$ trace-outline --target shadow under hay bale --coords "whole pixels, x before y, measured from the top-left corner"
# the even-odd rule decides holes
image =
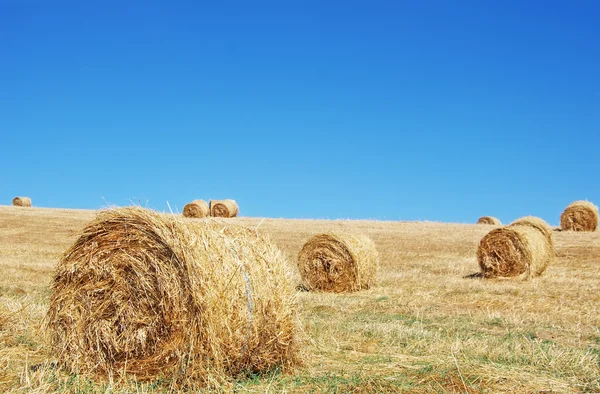
[[[174,384],[194,382],[206,386],[220,384],[239,374],[260,372],[280,367],[284,372],[300,362],[296,297],[293,283],[282,253],[265,238],[245,228],[221,224],[211,221],[191,221],[135,207],[129,207],[100,212],[94,221],[85,228],[77,241],[62,257],[55,272],[47,319],[53,354],[60,363],[76,373],[83,373],[97,379],[133,374],[139,380],[149,380],[168,375]]]
[[[12,201],[12,205],[14,206],[27,207],[31,207],[32,205],[31,199],[32,198],[20,196],[22,197],[15,197]]]
[[[229,218],[237,216],[239,213],[239,209],[238,205],[235,200],[229,199],[223,200],[210,200],[210,215],[213,217],[218,217]]]
[[[561,215],[560,220],[561,229],[565,231],[583,231],[592,232],[597,230],[599,217],[598,207],[589,201],[575,201],[566,208]]]
[[[345,233],[316,234],[305,243],[298,256],[298,267],[304,286],[309,290],[318,290],[332,292],[350,292],[368,288],[373,285],[379,262],[379,255],[373,241],[364,235]]]
[[[481,239],[477,252],[477,257],[482,276],[486,278],[505,278],[516,277],[522,279],[528,279],[542,274],[555,258],[551,229],[542,219],[532,217],[520,218],[507,227],[492,230]]]
[[[210,209],[208,204],[203,200],[195,200],[185,205],[182,213],[184,217],[193,218],[204,218],[210,216]]]
[[[496,225],[500,225],[502,224],[500,220],[494,217],[490,216],[483,216],[478,219],[477,224]]]

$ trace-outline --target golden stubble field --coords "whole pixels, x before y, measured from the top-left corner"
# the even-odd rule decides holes
[[[252,392],[409,392],[413,393],[446,392],[492,393],[499,392],[531,393],[600,392],[600,233],[555,232],[558,260],[539,278],[529,281],[465,279],[465,275],[478,271],[475,253],[479,240],[494,227],[486,225],[335,220],[304,220],[237,218],[226,220],[266,233],[287,255],[292,269],[299,249],[310,235],[326,231],[366,232],[375,242],[382,258],[376,286],[366,291],[349,294],[298,293],[301,317],[308,339],[306,365],[291,375],[274,372],[235,381],[223,391]],[[99,384],[61,370],[49,356],[43,326],[43,318],[47,310],[52,273],[61,253],[74,241],[78,231],[94,217],[95,211],[12,207],[0,206],[0,392],[164,392],[168,386],[161,383],[118,382]]]

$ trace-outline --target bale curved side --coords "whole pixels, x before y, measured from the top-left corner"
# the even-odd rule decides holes
[[[517,219],[511,223],[511,226],[518,225],[528,226],[534,228],[535,228],[541,232],[552,242],[553,232],[552,228],[548,225],[546,221],[538,217],[532,216],[526,216]]]
[[[237,216],[239,212],[239,207],[235,200],[229,199],[223,200],[210,200],[210,215],[213,217],[220,217],[229,218]]]
[[[52,352],[59,362],[75,372],[87,374],[96,379],[132,373],[138,379],[148,380],[161,376],[172,376],[175,382],[221,383],[240,373],[263,371],[278,367],[287,370],[300,361],[295,292],[284,258],[279,250],[263,237],[248,229],[211,222],[189,221],[135,207],[102,211],[60,260],[55,273],[47,320],[51,336]]]
[[[12,203],[13,206],[27,207],[31,207],[32,206],[31,202],[31,198],[22,196],[18,196],[18,197],[13,198]]]
[[[373,241],[368,237],[364,235],[345,233],[328,233],[315,235],[305,243],[298,256],[298,268],[305,287],[309,290],[317,290],[333,292],[347,292],[367,289],[373,285],[379,262],[379,255]]]
[[[496,225],[500,225],[502,224],[500,220],[494,217],[490,216],[483,216],[478,219],[477,224]]]
[[[210,209],[208,204],[203,200],[195,200],[185,205],[182,213],[184,217],[193,218],[204,218],[210,216]]]
[[[561,229],[567,231],[597,231],[599,219],[598,207],[589,201],[575,201],[566,208],[561,215],[560,219]]]
[[[546,236],[540,231],[532,226],[522,225],[512,225],[507,227],[495,229],[484,236],[478,245],[477,258],[483,277],[488,278],[502,278],[515,277],[526,279],[539,275],[544,271],[554,258],[554,253]]]

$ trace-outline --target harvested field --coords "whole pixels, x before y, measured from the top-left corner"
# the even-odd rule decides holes
[[[442,393],[465,392],[480,393],[513,392],[600,392],[600,232],[554,232],[556,261],[536,280],[521,282],[462,278],[478,269],[476,254],[478,243],[491,228],[474,224],[420,223],[369,221],[291,220],[238,217],[226,220],[268,235],[285,254],[293,270],[296,257],[307,239],[318,233],[337,232],[365,233],[373,240],[380,254],[380,265],[374,285],[367,290],[341,294],[298,291],[301,326],[310,339],[304,349],[308,355],[306,364],[291,374],[274,371],[236,378],[231,384],[238,392],[379,392]],[[78,234],[95,216],[95,211],[11,207],[0,206],[0,392],[164,392],[169,390],[169,379],[151,383],[117,380],[101,384],[57,367],[43,329],[43,318],[48,311],[53,273],[62,253],[73,244]]]

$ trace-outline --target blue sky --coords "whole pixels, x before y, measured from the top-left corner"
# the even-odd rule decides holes
[[[86,208],[139,203],[165,211],[169,205],[180,210],[190,199],[235,198],[244,216],[312,218],[363,218],[472,222],[482,215],[495,215],[505,222],[532,213],[556,225],[561,211],[572,200],[586,199],[600,203],[599,165],[596,156],[600,140],[600,3],[593,1],[299,1],[157,2],[0,0],[0,204],[9,204],[14,195],[29,195],[36,206]]]

